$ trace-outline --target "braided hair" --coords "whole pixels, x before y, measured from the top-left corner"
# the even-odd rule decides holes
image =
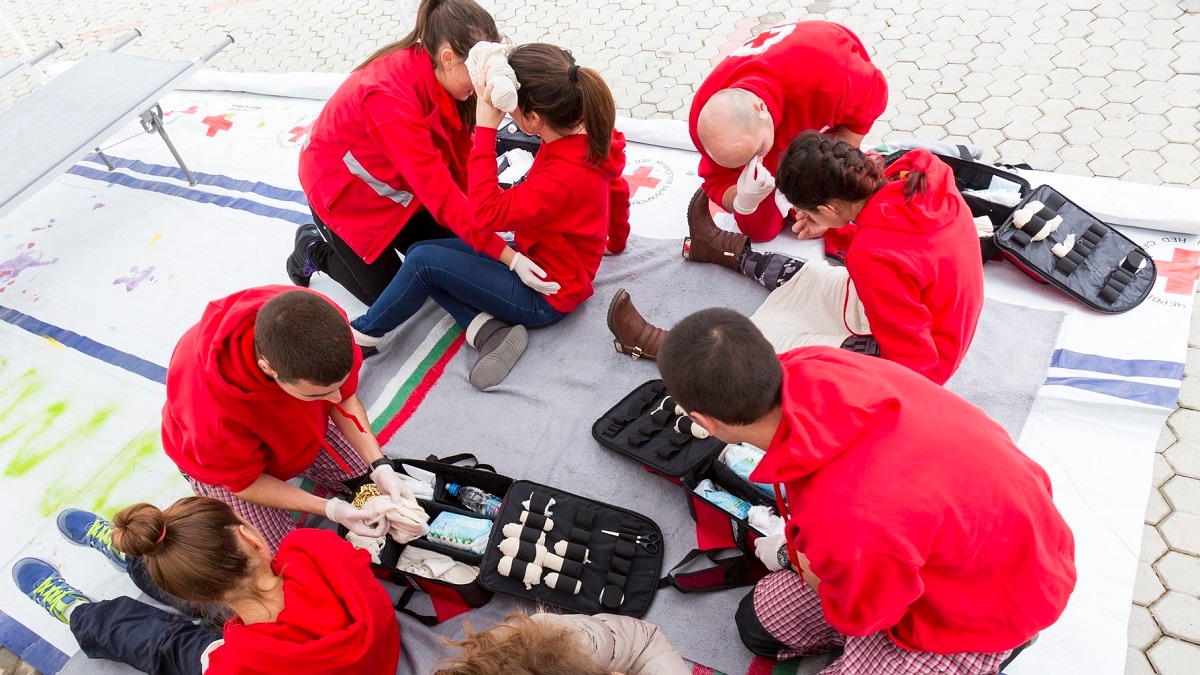
[[[882,166],[875,160],[866,156],[862,151],[835,137],[809,130],[802,133],[793,139],[781,157],[776,177],[777,187],[794,207],[810,211],[836,200],[852,203],[868,199],[891,179],[884,176]],[[904,196],[907,201],[926,190],[925,174],[919,171],[905,172]]]

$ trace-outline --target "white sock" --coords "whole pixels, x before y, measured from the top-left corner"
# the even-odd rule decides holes
[[[89,601],[82,598],[78,598],[73,602],[64,610],[63,615],[69,625],[70,622],[70,618],[76,608],[82,604],[89,602]]]
[[[351,327],[352,335],[354,342],[361,347],[377,347],[382,341],[384,337],[375,337],[364,334]]]
[[[466,342],[470,345],[475,348],[479,347],[475,339],[479,331],[487,321],[494,319],[494,317],[488,313],[484,312],[479,312],[466,328]]]

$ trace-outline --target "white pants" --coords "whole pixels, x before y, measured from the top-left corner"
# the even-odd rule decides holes
[[[807,261],[793,278],[772,292],[750,319],[762,331],[777,353],[783,353],[800,346],[819,345],[838,347],[850,336],[870,334],[871,330],[861,302],[845,267],[833,267],[819,260]]]

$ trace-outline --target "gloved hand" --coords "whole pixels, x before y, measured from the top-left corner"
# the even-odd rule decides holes
[[[734,210],[740,214],[747,215],[755,212],[762,201],[773,193],[775,189],[775,179],[767,169],[762,166],[761,159],[755,155],[746,165],[737,181],[737,191],[733,204]]]
[[[764,564],[768,570],[777,571],[787,568],[791,568],[790,560],[786,567],[782,561],[787,559],[785,535],[783,533],[759,538],[755,542],[755,554]]]
[[[390,464],[381,464],[370,473],[370,479],[380,490],[384,494],[397,504],[403,504],[414,501],[413,492],[394,470]]]
[[[525,285],[545,295],[552,295],[557,293],[561,287],[557,282],[545,280],[546,272],[529,258],[520,253],[516,252],[509,266],[510,270],[515,272]]]
[[[366,537],[381,537],[387,532],[388,526],[387,520],[378,516],[373,509],[358,509],[348,502],[336,498],[327,500],[325,511],[327,518],[345,527],[356,534]]]

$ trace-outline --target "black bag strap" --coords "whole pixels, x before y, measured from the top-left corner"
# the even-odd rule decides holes
[[[658,588],[672,586],[684,593],[707,592],[747,586],[756,582],[759,575],[752,574],[752,559],[740,549],[733,548],[704,551],[699,549],[693,549],[659,581]],[[701,558],[705,558],[711,564],[704,567],[686,572],[681,570]]]
[[[413,618],[426,626],[435,626],[439,624],[439,619],[435,616],[422,615],[406,607],[416,592],[412,587],[406,587],[397,601],[394,606],[395,610]]]
[[[957,144],[956,147],[959,153],[961,159],[968,161],[975,161],[975,160],[967,146],[961,144]]]
[[[479,462],[477,457],[470,453],[460,453],[440,458],[432,454],[426,457],[426,461],[444,464],[465,467],[463,468],[477,469],[496,473],[495,469],[492,465]]]

